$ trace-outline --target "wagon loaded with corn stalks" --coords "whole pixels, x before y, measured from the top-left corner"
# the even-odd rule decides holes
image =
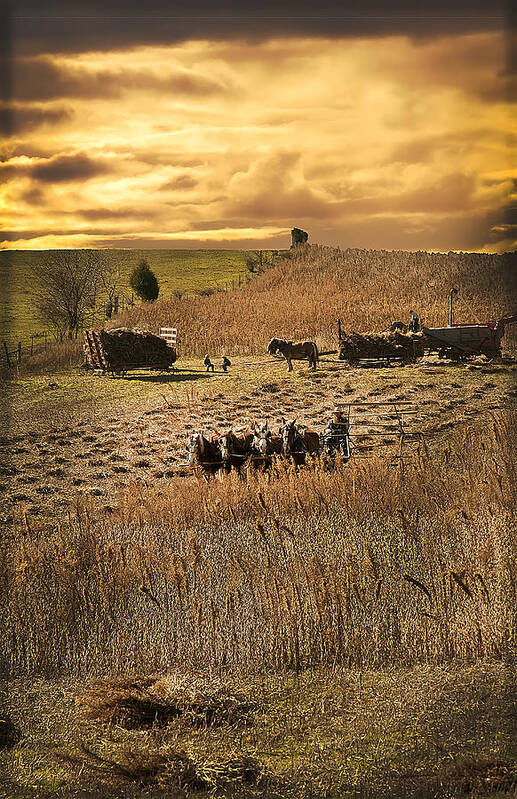
[[[428,354],[436,354],[441,358],[449,358],[455,360],[462,360],[472,357],[482,355],[490,359],[501,355],[501,342],[507,325],[517,321],[517,315],[508,315],[494,322],[474,324],[455,324],[445,327],[430,328],[423,326],[420,332],[404,332],[398,329],[372,334],[346,333],[341,328],[341,322],[338,323],[339,348],[339,359],[352,364],[370,360],[385,361],[397,360],[407,363],[414,362]]]
[[[170,334],[158,336],[148,332],[123,328],[117,328],[109,330],[85,330],[83,347],[85,358],[83,367],[103,374],[120,375],[124,376],[128,371],[143,369],[155,370],[168,372],[173,369],[173,365],[177,358],[175,335],[172,341]]]

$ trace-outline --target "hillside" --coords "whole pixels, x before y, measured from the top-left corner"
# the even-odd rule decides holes
[[[239,290],[219,293],[209,297],[191,297],[159,301],[151,305],[143,304],[121,318],[124,324],[157,330],[160,325],[177,325],[182,339],[182,354],[198,356],[207,351],[240,354],[262,352],[272,335],[291,339],[314,337],[321,347],[335,346],[338,317],[346,330],[369,331],[385,329],[394,319],[408,321],[410,309],[416,310],[428,325],[448,324],[448,293],[453,286],[461,292],[455,302],[456,320],[470,321],[494,319],[512,310],[517,292],[517,276],[512,256],[463,253],[394,252],[356,249],[342,250],[312,245],[266,269],[261,275]]]
[[[146,259],[159,279],[162,296],[169,297],[175,292],[193,292],[209,288],[213,289],[222,287],[233,280],[238,281],[238,274],[243,270],[247,252],[238,250],[182,250],[178,249],[122,250],[111,249],[99,251],[102,256],[115,261],[120,266],[121,278],[121,293],[130,296],[129,275],[142,258]],[[39,318],[31,297],[33,270],[42,254],[38,251],[0,251],[0,275],[3,285],[8,287],[0,299],[0,342],[4,340],[14,344],[19,340],[26,340],[34,333],[45,329],[49,326]]]
[[[358,251],[311,247],[270,267],[239,290],[143,304],[113,324],[178,325],[181,339],[178,373],[133,372],[116,379],[80,371],[80,341],[66,342],[21,363],[0,386],[4,432],[0,440],[0,533],[5,544],[0,562],[0,611],[4,677],[0,681],[0,797],[155,799],[162,796],[238,799],[386,799],[514,795],[517,768],[513,706],[515,691],[515,486],[516,359],[456,361],[427,357],[415,363],[363,368],[323,355],[315,372],[297,361],[293,372],[263,352],[270,335],[315,336],[319,344],[335,346],[337,318],[349,329],[378,329],[416,309],[429,324],[446,322],[450,286],[458,287],[457,319],[494,318],[510,310],[515,282],[508,257]],[[221,470],[213,480],[186,457],[195,432],[209,437],[250,430],[265,420],[277,432],[284,418],[322,434],[336,403],[350,412],[351,460],[330,462],[324,457],[297,467],[286,451],[268,468],[251,452],[249,468]],[[224,349],[231,355],[232,368],[207,374],[198,355]]]

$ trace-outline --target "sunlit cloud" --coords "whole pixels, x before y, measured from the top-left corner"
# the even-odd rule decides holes
[[[338,39],[289,38],[260,41],[190,41],[168,46],[149,46],[123,50],[21,58],[15,64],[17,126],[3,142],[0,170],[6,248],[104,246],[143,241],[160,246],[171,244],[282,246],[293,223],[310,231],[312,240],[344,246],[438,249],[510,249],[516,234],[506,215],[514,185],[510,153],[517,126],[509,100],[503,36],[495,31],[417,40],[402,36]]]

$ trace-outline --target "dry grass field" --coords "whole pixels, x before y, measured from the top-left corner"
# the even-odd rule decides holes
[[[174,324],[181,331],[183,355],[214,353],[244,354],[262,352],[271,336],[292,339],[314,338],[322,350],[336,347],[337,319],[341,319],[345,330],[382,331],[394,320],[408,321],[410,309],[417,311],[428,326],[448,324],[448,293],[452,287],[459,289],[460,295],[456,302],[456,321],[489,321],[512,311],[517,293],[517,274],[514,256],[467,253],[440,253],[360,250],[340,250],[312,245],[280,261],[240,290],[206,297],[192,297],[184,301],[170,300],[142,305],[123,318],[123,322],[157,331],[160,325]]]
[[[10,428],[0,443],[0,484],[3,494],[2,524],[9,524],[16,506],[36,521],[63,514],[80,499],[88,496],[100,512],[112,512],[118,505],[118,493],[127,486],[162,486],[183,473],[186,456],[186,436],[197,429],[212,433],[247,429],[251,423],[267,417],[275,428],[283,418],[293,418],[321,432],[335,403],[358,403],[353,413],[355,420],[354,441],[363,457],[384,443],[385,455],[397,450],[397,419],[393,405],[362,407],[361,403],[410,403],[404,425],[407,432],[424,436],[430,449],[440,448],[456,425],[485,420],[516,405],[515,383],[517,364],[488,364],[482,360],[465,366],[430,359],[411,366],[376,369],[351,368],[324,358],[315,374],[299,364],[290,376],[281,361],[236,357],[228,374],[207,375],[196,360],[180,362],[192,371],[175,376],[139,374],[123,380],[55,371],[21,377],[5,386],[4,425]],[[404,452],[409,456],[417,448],[408,442]]]
[[[292,374],[262,353],[271,335],[315,336],[322,348],[335,346],[336,319],[358,330],[379,330],[414,307],[429,324],[445,322],[447,289],[455,284],[480,318],[490,319],[511,311],[512,267],[504,257],[339,251],[313,247],[260,275],[238,292],[140,306],[125,322],[154,328],[160,324],[178,324],[182,338],[179,376],[136,374],[124,380],[79,374],[73,347],[44,356],[5,381],[0,483],[3,497],[0,608],[3,708],[0,720],[0,795],[20,797],[311,797],[513,797],[517,764],[516,597],[517,573],[515,486],[516,363],[512,359],[454,364],[431,358],[403,367],[356,369],[324,356],[315,374],[299,363]],[[330,472],[317,463],[298,469],[281,462],[268,473],[254,472],[207,481],[185,468],[185,435],[195,430],[245,429],[253,420],[295,418],[321,431],[335,403],[353,405],[355,453],[351,460]],[[229,374],[201,372],[199,355],[229,353],[233,364]],[[409,437],[400,454],[395,406],[405,404]]]

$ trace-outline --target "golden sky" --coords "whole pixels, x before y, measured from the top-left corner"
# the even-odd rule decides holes
[[[3,247],[19,249],[62,247],[286,247],[293,224],[308,230],[312,241],[347,247],[503,251],[515,248],[517,225],[507,208],[515,199],[516,172],[512,163],[517,123],[510,103],[504,34],[492,31],[414,38],[404,35],[345,38],[276,37],[261,41],[190,40],[169,45],[131,46],[124,50],[17,56],[13,66],[13,130],[2,142],[0,168]]]

